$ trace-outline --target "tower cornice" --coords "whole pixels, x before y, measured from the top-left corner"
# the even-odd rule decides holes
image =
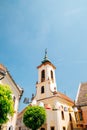
[[[56,68],[51,62],[47,61],[45,62],[40,65],[36,67],[39,69],[41,67],[45,65],[51,65],[55,70]]]

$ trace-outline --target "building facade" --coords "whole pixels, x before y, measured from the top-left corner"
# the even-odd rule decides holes
[[[56,82],[55,71],[56,67],[48,60],[47,56],[47,52],[45,52],[45,56],[44,59],[41,64],[37,67],[38,71],[38,81],[36,83],[36,94],[33,98],[31,105],[38,105],[44,107],[46,109],[46,113],[47,117],[46,121],[40,129],[41,130],[74,130],[72,129],[76,128],[76,124],[75,117],[73,109],[74,103],[71,99],[62,93],[58,91],[57,90],[57,86]],[[18,114],[18,118],[16,128],[16,130],[27,130],[29,129],[25,127],[22,121],[23,119],[23,114],[25,110],[24,110]]]
[[[17,117],[19,102],[21,97],[23,93],[23,89],[20,88],[15,82],[9,72],[6,67],[4,67],[1,63],[0,66],[0,84],[5,84],[9,85],[12,91],[12,96],[14,103],[14,108],[15,112],[13,117],[9,117],[9,121],[1,127],[3,128],[1,129],[6,130],[15,130],[15,128]]]
[[[83,130],[87,130],[87,83],[81,83],[79,86],[76,99],[75,104],[77,108],[77,111],[75,112],[76,120],[77,127],[81,129],[81,130],[85,129]]]

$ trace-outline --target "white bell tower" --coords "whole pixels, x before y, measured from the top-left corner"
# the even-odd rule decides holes
[[[56,67],[48,60],[47,54],[47,50],[45,50],[45,55],[44,59],[41,64],[41,66],[40,64],[37,68],[38,70],[38,82],[36,84],[36,98],[37,100],[50,97],[54,95],[53,94],[57,91],[56,81],[55,76],[55,71]]]

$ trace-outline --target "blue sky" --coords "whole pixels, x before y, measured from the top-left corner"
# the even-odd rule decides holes
[[[0,62],[6,66],[10,72],[10,73],[17,84],[24,88],[24,94],[21,101],[19,110],[22,110],[25,106],[23,103],[23,97],[27,97],[31,98],[31,94],[36,92],[36,88],[35,84],[38,78],[37,69],[36,67],[41,64],[42,59],[43,60],[45,48],[49,49],[48,50],[48,56],[50,60],[56,67],[56,78],[58,90],[64,93],[74,100],[76,97],[78,87],[81,82],[87,82],[87,0],[0,0]]]

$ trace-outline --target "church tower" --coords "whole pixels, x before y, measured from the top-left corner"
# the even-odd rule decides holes
[[[40,65],[37,67],[38,71],[38,82],[36,84],[36,98],[37,100],[50,97],[54,95],[53,94],[57,91],[56,81],[55,74],[55,70],[56,68],[51,62],[48,58],[47,55],[47,50],[45,50],[45,54],[44,59],[41,64],[42,65]]]

